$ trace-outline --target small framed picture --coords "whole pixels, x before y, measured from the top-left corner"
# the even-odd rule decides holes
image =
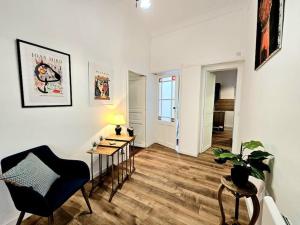
[[[92,105],[113,104],[113,74],[112,69],[109,68],[104,66],[100,66],[94,63],[90,62],[89,63],[89,88],[90,104]]]
[[[22,108],[33,107],[55,107],[72,106],[71,70],[70,58],[69,54],[45,47],[21,40],[17,39],[18,58],[20,79]]]

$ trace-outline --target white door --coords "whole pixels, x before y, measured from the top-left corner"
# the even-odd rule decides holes
[[[214,105],[215,89],[216,75],[212,73],[209,72],[208,71],[206,75],[205,88],[204,110],[204,114],[203,135],[203,139],[202,152],[206,150],[211,147],[212,143],[213,120],[214,110]]]
[[[136,74],[132,72],[129,72],[129,122],[129,126],[133,128],[136,136],[135,145],[141,147],[146,147],[146,92],[146,77],[141,75]]]
[[[159,144],[166,146],[173,149],[176,149],[178,135],[177,131],[178,121],[177,117],[178,117],[177,113],[178,109],[178,82],[179,78],[177,70],[176,72],[170,72],[166,74],[159,75],[157,80],[157,84],[158,90],[157,89],[158,99],[158,113],[157,120],[156,139]]]

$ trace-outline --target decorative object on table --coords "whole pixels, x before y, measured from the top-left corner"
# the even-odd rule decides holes
[[[123,115],[119,114],[117,115],[115,115],[112,122],[113,125],[116,125],[115,131],[116,133],[116,135],[121,135],[122,128],[121,125],[125,125],[126,123],[126,122]]]
[[[226,161],[231,161],[234,167],[231,170],[231,174],[232,180],[237,187],[242,187],[247,184],[249,176],[250,175],[259,179],[264,180],[265,178],[264,171],[271,172],[269,166],[263,162],[266,159],[270,156],[272,156],[271,154],[265,151],[255,150],[259,148],[264,148],[263,144],[259,141],[248,141],[250,142],[245,142],[241,144],[240,154],[234,154],[230,152],[226,152],[224,153],[222,149],[217,148],[213,150],[214,154],[217,158],[222,159]],[[247,154],[246,155],[245,150],[249,150],[251,153]]]
[[[89,89],[90,103],[91,105],[104,104],[113,104],[113,74],[112,70],[108,67],[102,66],[100,66],[94,63],[89,62]]]
[[[100,136],[99,139],[100,142],[104,140],[103,136]]]
[[[234,184],[231,177],[229,176],[225,176],[221,178],[221,185],[219,186],[218,195],[218,200],[221,214],[221,218],[220,225],[226,225],[230,224],[235,225],[240,225],[239,220],[239,208],[240,198],[246,197],[247,198],[251,198],[253,205],[253,211],[251,219],[248,225],[255,225],[258,219],[260,210],[260,205],[257,196],[257,189],[255,185],[253,183],[249,182],[243,187],[239,187]],[[224,221],[226,220],[222,201],[222,194],[225,188],[235,196],[235,214],[231,221]]]
[[[17,165],[31,153],[35,155],[41,161],[60,176],[52,185],[47,194],[43,196],[31,187],[19,186],[13,185],[7,182],[6,183],[16,208],[21,212],[16,225],[20,225],[24,217],[25,213],[29,213],[44,217],[48,217],[48,221],[49,225],[54,225],[53,212],[62,205],[75,193],[80,189],[82,193],[90,212],[92,212],[85,190],[84,186],[90,179],[90,172],[88,167],[85,162],[74,160],[67,160],[59,158],[52,152],[48,146],[41,146],[7,157],[1,160],[1,165],[3,173],[5,173]]]
[[[23,108],[32,107],[51,107],[72,106],[71,72],[70,55],[66,53],[17,39],[18,58],[20,79],[22,106]]]
[[[97,148],[97,144],[98,143],[94,142],[92,144],[92,149],[94,152]]]
[[[132,128],[127,128],[128,135],[131,137],[135,136],[134,135],[134,129]]]
[[[274,55],[281,49],[282,45],[283,28],[284,14],[284,8],[285,0],[258,0],[257,23],[256,48],[255,65],[255,69],[259,68],[264,64]]]
[[[113,146],[117,144],[116,143],[115,141],[109,141],[109,145]]]

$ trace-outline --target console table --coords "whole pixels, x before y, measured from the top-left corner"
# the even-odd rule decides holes
[[[221,214],[221,220],[220,225],[239,225],[240,223],[238,222],[239,216],[239,202],[240,198],[245,197],[251,197],[253,204],[253,214],[251,219],[249,225],[254,225],[256,222],[258,218],[260,210],[260,207],[259,202],[256,195],[257,194],[257,190],[254,184],[250,182],[248,182],[246,186],[242,188],[238,187],[232,182],[231,177],[232,176],[225,176],[221,178],[221,184],[218,191],[218,198]],[[225,215],[223,206],[222,201],[222,194],[225,188],[234,195],[236,199],[235,212],[235,216],[232,221],[226,222],[225,221]]]
[[[126,150],[126,179],[128,178],[127,169],[127,161],[128,157],[127,153],[129,150],[129,169],[130,167],[129,178],[135,170],[134,160],[134,156],[133,152],[134,148],[134,144],[136,136],[131,136],[123,134],[121,135],[115,135],[115,134],[107,137],[106,140],[110,140],[118,142],[125,142],[127,143]]]
[[[102,162],[102,156],[106,157],[106,174],[108,174],[109,166],[109,158],[111,158],[111,177],[112,181],[111,192],[109,202],[111,201],[114,195],[118,189],[122,187],[124,183],[131,175],[135,171],[134,162],[134,154],[133,156],[132,151],[134,144],[135,136],[131,137],[126,135],[112,135],[107,138],[99,143],[96,149],[87,151],[87,153],[91,155],[91,165],[92,187],[90,192],[90,196],[91,196],[96,187],[101,185],[103,183]],[[94,165],[93,158],[94,160],[94,155],[98,155],[99,159],[99,177],[98,181],[94,179]],[[114,158],[117,153],[117,182],[119,184],[115,186],[114,183],[115,178],[114,175]],[[127,152],[129,151],[129,159],[130,169],[128,174],[128,156]],[[120,152],[121,154],[121,182],[120,179]],[[124,174],[124,161],[126,165],[125,170],[125,177]],[[131,159],[133,159],[133,170],[131,164]],[[125,160],[123,159],[125,154]],[[125,148],[125,153],[123,152]]]

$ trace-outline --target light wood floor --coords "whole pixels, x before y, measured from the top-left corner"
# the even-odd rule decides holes
[[[232,141],[233,133],[232,129],[226,129],[223,131],[214,131],[212,135],[212,145],[218,147],[227,147],[231,148],[232,146]]]
[[[219,165],[214,162],[212,154],[208,151],[197,158],[176,154],[174,150],[156,144],[148,148],[137,153],[136,158],[136,171],[130,180],[125,183],[123,187],[114,197],[111,203],[108,202],[109,192],[109,180],[105,186],[98,189],[92,196],[90,200],[94,213],[92,214],[87,214],[87,208],[83,198],[80,192],[75,195],[60,208],[54,214],[55,225],[106,225],[114,224],[118,225],[122,224],[127,225],[141,224],[148,225],[175,225],[179,224],[188,225],[215,225],[219,224],[219,209],[217,199],[217,191],[220,181],[220,176],[229,174],[230,168],[228,165]],[[223,199],[225,203],[226,213],[228,217],[234,215],[234,199],[228,192],[224,192]],[[32,225],[47,225],[47,219],[36,216],[32,216],[21,224]],[[244,200],[241,205],[241,212],[242,224],[246,224],[248,220]],[[87,184],[88,190],[91,184]]]

